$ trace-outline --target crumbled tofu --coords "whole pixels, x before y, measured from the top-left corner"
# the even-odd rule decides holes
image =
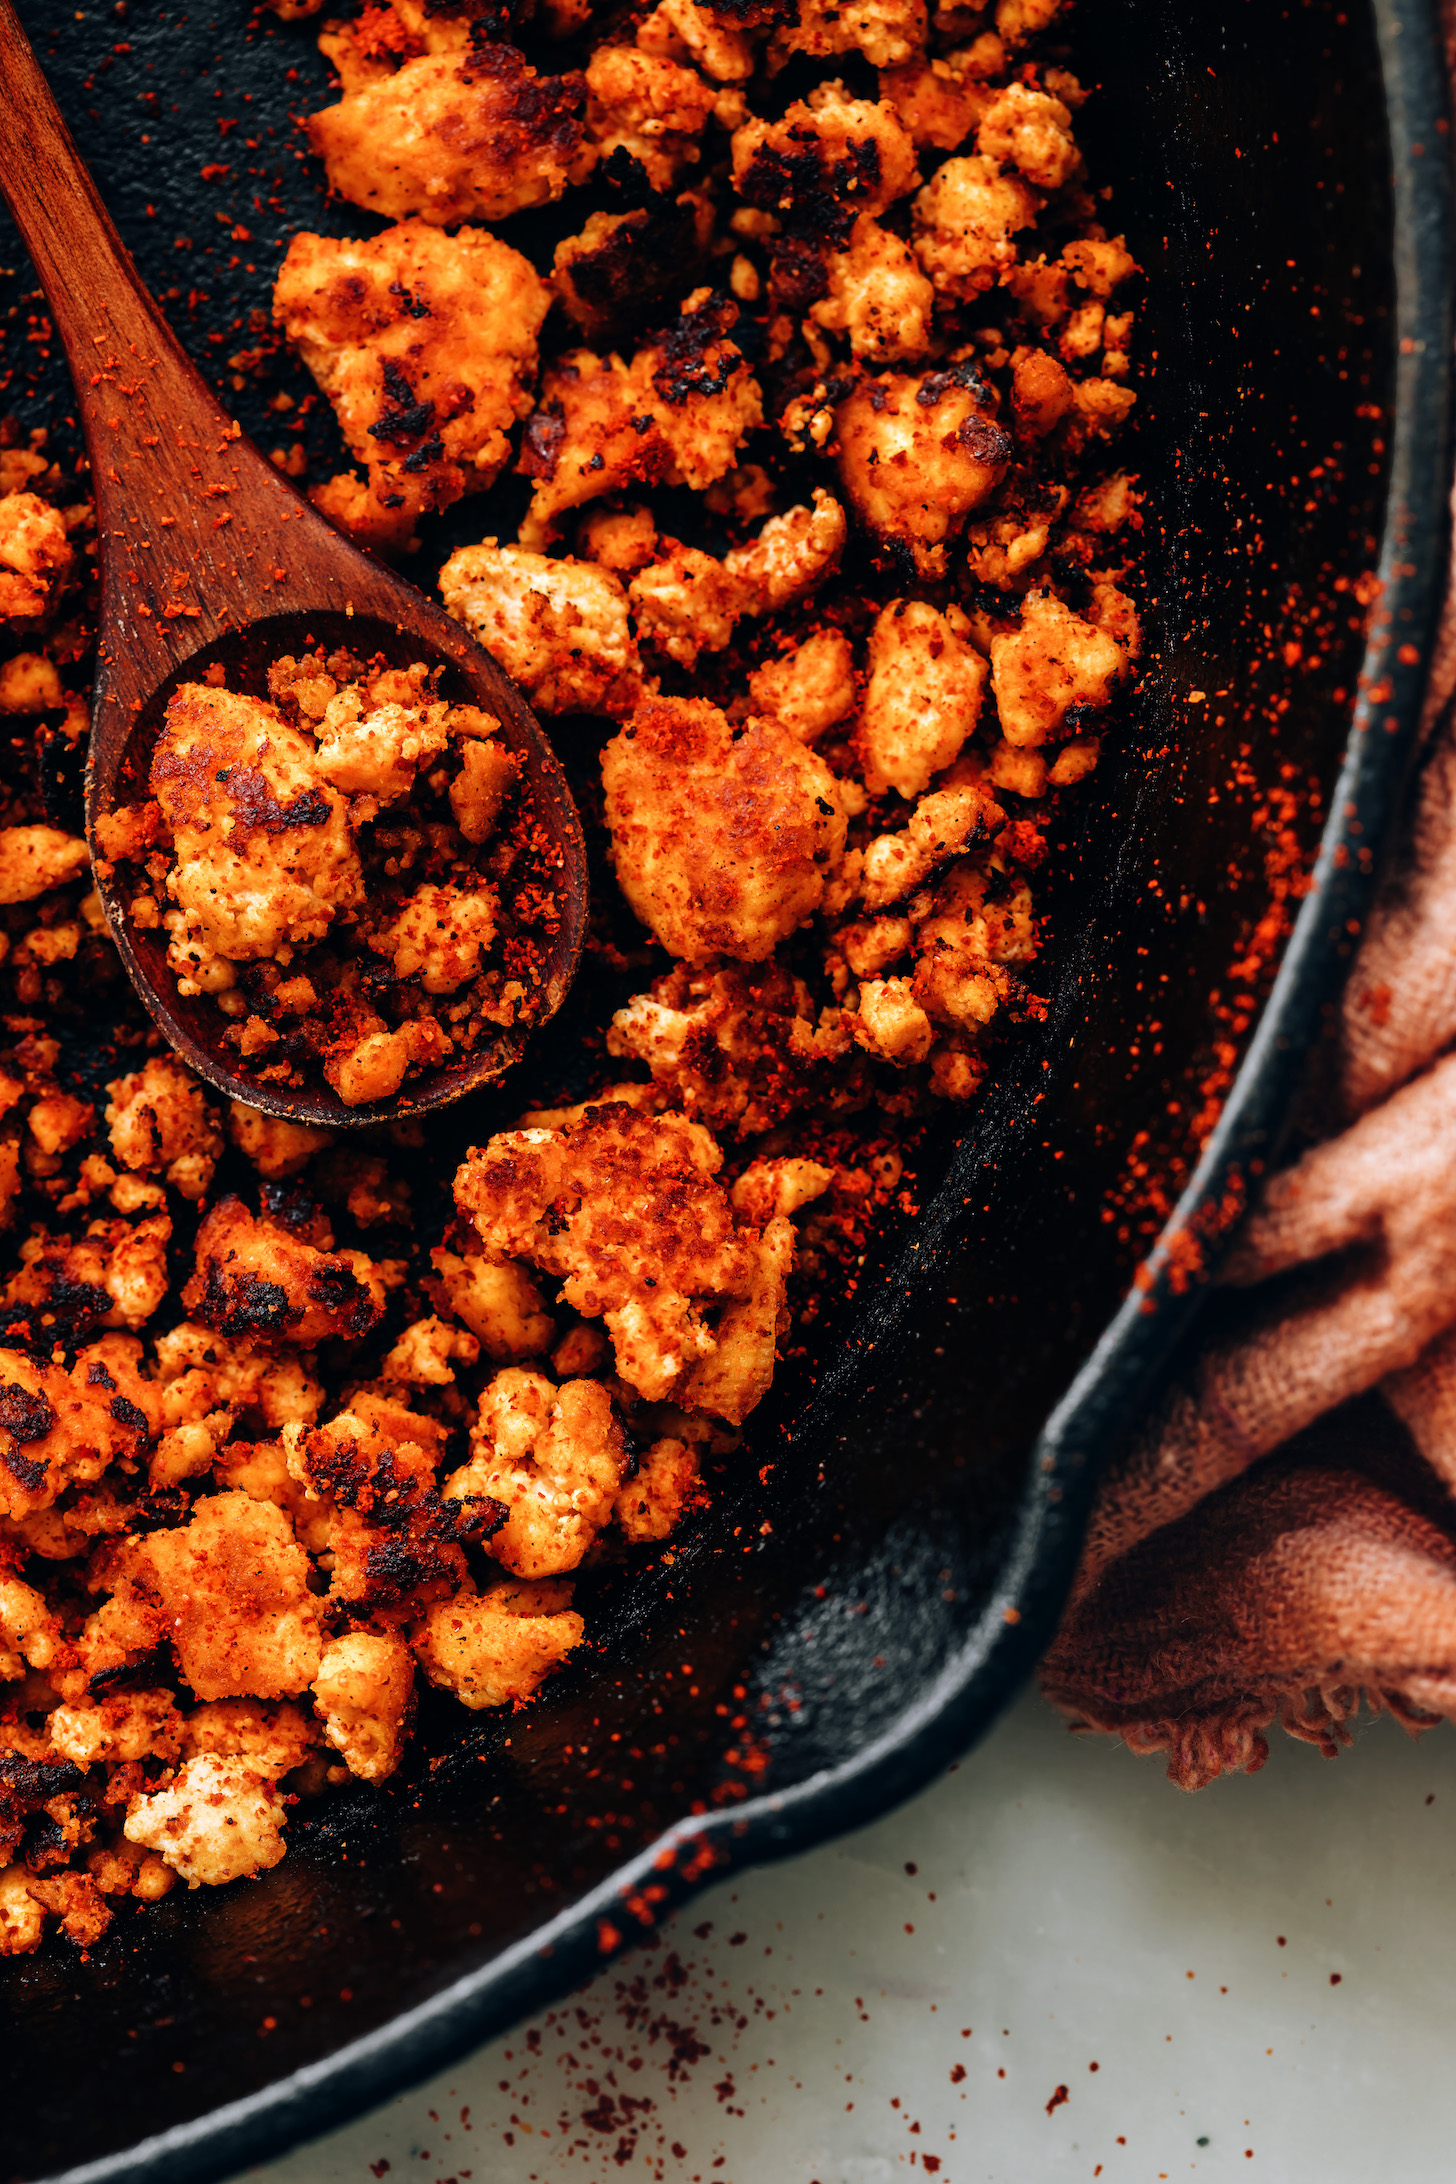
[[[619,884],[636,913],[673,955],[693,962],[718,954],[759,962],[819,907],[827,876],[843,852],[846,824],[833,774],[799,739],[773,722],[754,720],[734,730],[720,710],[703,700],[654,700],[641,707],[603,753],[602,767],[613,862]]]
[[[317,1608],[308,1587],[309,1561],[282,1509],[233,1490],[201,1500],[187,1525],[128,1543],[120,1565],[121,1584],[157,1604],[188,1683],[199,1698],[283,1697],[306,1689],[316,1672],[320,1643]]]
[[[0,495],[0,619],[34,620],[46,614],[58,598],[72,571],[74,556],[63,514],[33,493],[21,490]]]
[[[983,788],[970,783],[922,796],[907,826],[901,832],[877,837],[865,848],[861,894],[869,912],[886,909],[918,888],[934,871],[980,836],[993,834],[1005,824],[1005,812]]]
[[[237,1101],[230,1102],[228,1134],[261,1176],[273,1182],[299,1174],[311,1159],[333,1141],[333,1132],[320,1126],[298,1123],[253,1109]]]
[[[914,930],[908,918],[900,915],[883,915],[862,920],[840,929],[836,936],[839,949],[854,976],[861,979],[876,978],[908,952],[912,944]]]
[[[519,775],[519,761],[499,743],[488,741],[469,741],[462,746],[460,770],[449,786],[448,797],[453,816],[466,842],[478,846],[488,840],[496,828],[504,802]]]
[[[415,1651],[429,1681],[452,1691],[462,1704],[474,1710],[527,1702],[580,1641],[586,1630],[582,1616],[569,1608],[570,1587],[550,1582],[500,1586],[481,1596],[467,1591],[430,1609],[414,1639]]]
[[[531,1129],[499,1135],[467,1159],[455,1178],[456,1203],[475,1224],[488,1250],[527,1260],[561,1280],[561,1299],[585,1319],[602,1318],[613,1343],[618,1373],[650,1401],[671,1398],[699,1359],[710,1356],[718,1341],[706,1316],[709,1309],[751,1297],[758,1271],[753,1242],[736,1229],[727,1195],[714,1180],[722,1156],[705,1129],[678,1116],[653,1117],[618,1105],[589,1109],[582,1123],[564,1130]]]
[[[454,552],[440,572],[440,591],[448,611],[465,624],[542,713],[628,711],[641,694],[641,675],[623,586],[608,569],[567,557],[557,559],[489,541]]]
[[[438,1065],[452,1049],[449,1038],[434,1021],[410,1020],[391,1030],[372,1031],[324,1064],[324,1075],[346,1106],[361,1106],[392,1099],[411,1069]]]
[[[183,1292],[183,1307],[212,1331],[225,1336],[266,1336],[285,1333],[304,1346],[334,1335],[359,1337],[373,1330],[384,1310],[384,1284],[366,1254],[353,1250],[335,1254],[316,1249],[276,1221],[252,1216],[238,1198],[230,1196],[210,1210],[197,1233],[195,1270]]]
[[[481,1349],[476,1337],[431,1315],[407,1326],[386,1357],[380,1370],[383,1380],[418,1386],[441,1386],[453,1383],[456,1377],[451,1359],[474,1365]]]
[[[377,953],[389,957],[399,978],[418,977],[426,992],[440,994],[454,992],[478,973],[482,952],[488,950],[495,936],[497,903],[494,890],[483,883],[468,892],[455,885],[424,884],[409,897],[399,915],[372,935],[370,945]]]
[[[1012,237],[1035,222],[1040,207],[1035,193],[1016,175],[1004,173],[991,158],[979,153],[947,160],[916,199],[913,212],[916,255],[938,294],[968,302],[994,287],[1016,262],[1017,248]]]
[[[0,1870],[0,1956],[12,1956],[32,1953],[39,1948],[43,1933],[45,1910],[39,1898],[33,1893],[30,1876],[24,1866],[16,1864]]]
[[[1003,479],[1012,453],[1010,438],[996,421],[994,397],[971,365],[920,375],[887,374],[862,380],[835,412],[840,475],[851,502],[870,531],[908,547],[918,568],[928,576],[944,572],[947,541],[957,535],[967,515],[987,499]]]
[[[47,1731],[57,1751],[83,1769],[102,1761],[134,1762],[150,1756],[175,1761],[180,1748],[183,1725],[170,1691],[144,1690],[118,1693],[88,1705],[61,1705],[47,1717]]]
[[[801,0],[794,23],[777,31],[772,42],[775,60],[799,53],[821,57],[858,51],[875,68],[885,69],[901,65],[924,48],[929,33],[925,0]]]
[[[858,1014],[851,1018],[851,1027],[856,1040],[877,1057],[900,1066],[912,1066],[926,1060],[935,1034],[928,1015],[915,999],[910,981],[902,977],[864,981],[860,989]]]
[[[534,481],[530,510],[520,532],[521,543],[534,549],[548,545],[563,514],[601,496],[635,486],[684,483],[701,491],[731,471],[742,440],[763,421],[760,388],[731,332],[740,315],[736,304],[702,289],[686,298],[679,318],[628,362],[584,349],[566,352],[544,372],[538,405],[528,424],[519,468]]]
[[[797,1108],[847,1090],[837,1066],[846,1058],[851,1043],[837,1007],[818,1008],[806,985],[773,963],[758,969],[729,964],[696,971],[681,965],[614,1015],[606,1044],[613,1057],[630,1056],[647,1064],[657,1085],[685,1110],[711,1127],[753,1136],[771,1128]]]
[[[856,700],[852,650],[848,639],[840,630],[829,628],[813,634],[786,653],[756,669],[748,680],[754,708],[805,743],[812,743],[853,711]]]
[[[760,614],[777,611],[804,598],[821,585],[837,566],[848,532],[843,506],[822,488],[815,487],[811,505],[796,507],[768,521],[754,540],[724,556],[723,568],[739,587],[745,611]]]
[[[540,1373],[507,1367],[483,1391],[471,1437],[472,1459],[446,1481],[446,1496],[485,1495],[505,1506],[507,1519],[489,1540],[489,1552],[518,1577],[533,1579],[561,1575],[576,1567],[610,1516],[626,1462],[622,1433],[606,1388],[594,1380],[569,1381],[558,1387]]]
[[[312,1423],[322,1402],[322,1390],[307,1370],[313,1360],[306,1354],[275,1354],[246,1332],[232,1339],[203,1326],[184,1321],[154,1339],[155,1382],[162,1422],[169,1426],[199,1421],[220,1410],[226,1413],[229,1427],[235,1418],[252,1411],[272,1428],[297,1420]]]
[[[81,876],[89,868],[90,856],[85,840],[48,825],[29,825],[0,828],[0,904],[30,901]]]
[[[1013,361],[1012,408],[1018,432],[1024,437],[1041,438],[1052,432],[1076,401],[1074,384],[1059,362],[1043,350],[1031,349],[1018,352]]]
[[[652,1444],[619,1492],[613,1513],[626,1539],[635,1543],[655,1542],[670,1537],[686,1514],[705,1503],[697,1453],[691,1444],[675,1438],[664,1438]]]
[[[286,1700],[269,1703],[249,1698],[231,1698],[212,1701],[196,1708],[187,1718],[182,1730],[184,1755],[189,1758],[202,1754],[241,1759],[271,1779],[279,1779],[303,1764],[319,1742],[317,1725],[299,1704]]]
[[[865,214],[856,220],[847,249],[834,253],[829,261],[827,294],[811,307],[810,318],[828,331],[847,334],[853,355],[876,363],[921,357],[930,345],[934,288],[905,242]]]
[[[969,48],[932,60],[917,56],[880,76],[880,96],[891,103],[917,148],[956,152],[972,133],[995,95],[981,81],[984,72],[978,41]]]
[[[995,19],[997,35],[1010,47],[1017,47],[1047,28],[1059,11],[1062,0],[998,0]]]
[[[1116,288],[1138,271],[1136,262],[1126,247],[1125,239],[1121,236],[1110,239],[1083,238],[1068,243],[1062,251],[1061,262],[1070,274],[1076,287],[1103,301],[1110,299]]]
[[[621,149],[639,162],[654,190],[667,191],[677,181],[682,170],[701,159],[698,138],[714,109],[715,93],[695,72],[670,58],[628,46],[601,45],[594,52],[586,68],[588,134],[605,160]]]
[[[385,1391],[356,1390],[349,1407],[318,1429],[285,1428],[282,1439],[291,1476],[325,1509],[331,1570],[330,1602],[358,1619],[414,1614],[429,1602],[454,1592],[466,1575],[463,1547],[482,1538],[503,1519],[499,1505],[481,1496],[468,1496],[457,1502],[443,1502],[436,1479],[447,1428],[434,1418],[410,1408],[396,1384]]]
[[[430,1253],[445,1308],[458,1317],[477,1339],[488,1357],[497,1363],[511,1363],[546,1352],[555,1338],[555,1323],[544,1307],[540,1290],[521,1266],[481,1254],[465,1258],[437,1245]]]
[[[26,652],[13,655],[0,664],[0,715],[34,713],[60,708],[64,703],[64,695],[58,672],[53,662],[42,653]]]
[[[685,1382],[683,1400],[691,1407],[739,1426],[767,1393],[772,1380],[778,1341],[789,1326],[784,1294],[794,1259],[794,1231],[788,1218],[776,1215],[751,1242],[753,1269],[748,1295],[726,1304],[719,1318],[714,1349],[697,1363]]]
[[[988,671],[987,662],[964,637],[965,617],[953,608],[946,616],[922,601],[897,600],[882,610],[871,634],[868,651],[869,676],[859,736],[866,785],[872,794],[883,794],[887,786],[912,802],[928,789],[931,779],[954,761],[979,718]]]
[[[203,1754],[186,1762],[170,1788],[132,1799],[123,1828],[128,1840],[155,1852],[191,1887],[222,1884],[270,1869],[284,1857],[285,1806],[273,1782],[242,1760]]]
[[[1071,114],[1060,99],[1021,83],[1012,83],[999,93],[982,118],[977,133],[978,152],[991,161],[1016,168],[1032,188],[1049,193],[1059,190],[1080,171],[1081,160],[1071,134]]]
[[[823,1194],[832,1184],[834,1171],[822,1163],[796,1155],[754,1160],[733,1185],[730,1195],[735,1209],[757,1228],[765,1229],[774,1218],[790,1216]]]
[[[156,1424],[155,1396],[139,1372],[140,1344],[129,1337],[108,1336],[81,1349],[69,1373],[54,1365],[40,1365],[18,1350],[0,1348],[0,1516],[18,1521],[35,1511],[49,1509],[68,1486],[93,1486],[117,1457],[132,1459],[145,1453]]]
[[[852,98],[838,82],[821,85],[806,101],[792,103],[779,121],[750,120],[734,132],[732,143],[733,182],[744,204],[804,225],[835,246],[845,243],[859,214],[879,215],[918,181],[914,146],[891,105]]]
[[[714,204],[702,191],[688,189],[673,197],[655,193],[648,202],[625,212],[593,211],[579,234],[564,238],[554,249],[551,283],[569,318],[588,340],[610,339],[661,319],[686,272],[696,273],[707,252],[714,225]]]
[[[689,61],[720,83],[740,83],[753,73],[755,55],[746,33],[736,28],[731,19],[699,0],[661,0],[636,28],[636,43],[643,52],[663,53],[674,59]]]
[[[205,684],[184,684],[170,701],[151,761],[151,789],[172,835],[176,856],[166,884],[177,909],[167,915],[172,938],[168,956],[184,994],[225,988],[235,983],[237,962],[277,959],[281,951],[322,938],[338,914],[353,912],[363,899],[362,877],[344,799],[320,780],[311,740],[287,723],[274,705]]]
[[[170,1284],[166,1250],[173,1228],[169,1217],[161,1212],[138,1220],[92,1220],[80,1238],[54,1241],[34,1232],[20,1248],[21,1270],[7,1286],[7,1301],[32,1303],[43,1309],[79,1292],[73,1285],[81,1284],[97,1298],[104,1293],[111,1306],[99,1315],[103,1326],[136,1328],[145,1324],[159,1306]]]
[[[395,1770],[402,1755],[413,1691],[414,1661],[409,1645],[396,1634],[358,1630],[345,1633],[325,1646],[313,1688],[321,1712],[326,1739],[342,1755],[351,1773],[367,1782],[383,1780]]]
[[[1051,593],[1029,593],[1023,603],[1020,629],[991,639],[991,680],[1003,734],[1015,746],[1038,746],[1060,731],[1072,707],[1105,708],[1126,668],[1125,656],[1113,636],[1080,618]]]
[[[224,1142],[202,1085],[178,1059],[168,1056],[151,1059],[144,1067],[107,1085],[109,1100],[105,1113],[112,1153],[126,1170],[146,1174],[158,1173],[186,1199],[200,1200],[209,1186]]]
[[[628,594],[640,638],[688,669],[695,666],[701,651],[720,651],[730,642],[739,616],[745,611],[745,590],[719,559],[674,540],[662,540],[656,557],[632,577]]]
[[[640,503],[617,509],[592,508],[582,519],[578,531],[580,550],[589,560],[619,575],[633,575],[650,561],[657,550],[658,536],[651,510]]]
[[[539,333],[551,293],[526,259],[491,234],[469,227],[451,236],[413,218],[370,239],[342,240],[305,233],[293,237],[274,290],[274,316],[333,406],[354,459],[367,467],[370,492],[383,508],[392,503],[406,532],[415,514],[490,486],[509,458],[511,428],[529,409]]]
[[[316,764],[322,779],[348,795],[369,795],[386,804],[408,794],[419,771],[444,751],[449,740],[449,708],[442,703],[419,707],[388,703],[365,710],[356,689],[340,692],[331,702],[317,731]]]
[[[0,1575],[0,1678],[11,1680],[24,1676],[27,1667],[44,1670],[55,1660],[62,1640],[61,1627],[42,1595],[14,1575]]]
[[[261,1502],[270,1502],[283,1511],[293,1525],[295,1536],[309,1554],[318,1555],[329,1551],[332,1510],[289,1472],[287,1452],[280,1441],[250,1442],[233,1440],[218,1450],[214,1466],[219,1485],[244,1493]],[[302,1419],[290,1423],[312,1423]]]
[[[476,218],[494,220],[560,196],[582,140],[580,77],[542,77],[509,45],[479,44],[465,54],[425,53],[310,117],[308,128],[313,149],[324,161],[331,189],[368,211],[397,220],[413,214],[437,228]]]
[[[312,484],[313,503],[376,554],[405,558],[464,494],[491,491],[477,533],[452,520],[440,594],[553,731],[594,859],[583,968],[555,1037],[535,1043],[439,1206],[426,1108],[470,1063],[540,1023],[563,904],[544,803],[510,705],[456,704],[453,670],[327,625],[232,696],[220,666],[181,691],[133,804],[94,815],[102,907],[81,840],[41,823],[84,748],[97,517],[43,431],[0,431],[0,718],[16,731],[0,840],[0,1032],[0,1308],[0,1889],[0,1955],[99,1939],[118,1899],[261,1872],[279,1860],[293,1799],[399,1777],[422,1675],[471,1709],[527,1704],[567,1660],[590,1708],[589,1632],[568,1580],[582,1570],[598,1604],[707,1506],[704,1472],[771,1490],[766,1399],[787,1332],[811,1363],[824,1312],[934,1177],[917,1164],[1048,1004],[1027,983],[1047,936],[1037,866],[1067,859],[1066,800],[1099,763],[1140,648],[1141,488],[1108,449],[1134,405],[1135,261],[1074,138],[1088,92],[1064,64],[1058,1],[756,0],[653,0],[616,16],[577,0],[506,10],[455,0],[371,0],[320,26],[340,91],[310,126],[336,197],[369,207],[367,236],[295,236],[276,283],[274,332],[255,314],[229,367],[239,394],[285,340],[320,392],[267,386],[279,470],[303,481],[321,399],[337,414],[349,466]],[[225,1116],[117,984],[108,908],[171,967],[244,1093]],[[117,1031],[104,1098],[71,1038],[89,1007]],[[331,1090],[361,1127],[334,1133],[262,1113]],[[197,588],[178,570],[135,611],[183,616]],[[292,20],[321,0],[264,0]]]

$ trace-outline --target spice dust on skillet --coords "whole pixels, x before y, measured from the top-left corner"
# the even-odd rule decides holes
[[[8,2167],[30,2179],[97,2162],[96,2176],[219,2176],[379,2099],[573,1982],[672,1901],[731,1862],[795,1849],[884,1809],[961,1751],[1025,1674],[1056,1615],[1094,1465],[1132,1418],[1195,1302],[1223,1221],[1276,1139],[1403,774],[1441,571],[1448,333],[1446,171],[1434,160],[1438,45],[1428,9],[1175,8],[1142,0],[1097,29],[1088,146],[1148,275],[1157,356],[1134,457],[1164,518],[1149,555],[1157,598],[1151,661],[1121,741],[1062,848],[1049,1019],[955,1143],[926,1150],[916,1215],[865,1264],[854,1304],[755,1417],[755,1464],[683,1550],[594,1605],[599,1650],[529,1715],[463,1729],[425,1710],[413,1766],[381,1791],[351,1790],[316,1819],[299,1816],[286,1863],[245,1890],[171,1898],[79,1958],[54,1952],[5,1967]],[[195,206],[225,118],[324,87],[310,37],[209,13],[180,26],[133,5],[124,25],[22,12],[151,285],[176,288],[181,338],[200,359],[237,353],[289,225],[347,226],[284,138],[277,211],[240,168],[210,184],[205,217],[171,219],[164,206]],[[1107,1337],[1111,1314],[1195,1163],[1194,1126],[1223,1097],[1223,1122],[1169,1249]],[[6,397],[27,420],[64,426],[65,396],[35,340]],[[211,288],[197,275],[208,241],[246,226],[259,248]],[[164,140],[139,98],[157,79],[180,87]],[[420,1188],[454,1163],[443,1125]],[[250,431],[267,391],[231,396]],[[19,326],[36,310],[18,273]]]

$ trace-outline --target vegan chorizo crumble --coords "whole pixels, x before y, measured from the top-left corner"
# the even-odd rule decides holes
[[[307,123],[323,179],[370,233],[293,236],[276,277],[275,328],[332,406],[351,462],[312,497],[367,546],[409,561],[545,715],[576,786],[598,865],[587,964],[566,1014],[495,1101],[444,1202],[419,1122],[330,1131],[216,1101],[132,1004],[78,838],[52,819],[45,768],[86,734],[91,520],[38,436],[0,427],[0,708],[13,720],[0,833],[0,1623],[0,1953],[35,1950],[49,1921],[84,1946],[133,1898],[255,1874],[278,1863],[297,1801],[396,1770],[425,1684],[476,1710],[521,1706],[589,1639],[592,1573],[660,1549],[707,1502],[788,1347],[805,1342],[898,1190],[927,1123],[975,1097],[1036,999],[1037,873],[1055,804],[1087,776],[1140,646],[1132,596],[1141,494],[1111,444],[1132,407],[1133,262],[1075,143],[1083,91],[1060,45],[1059,1],[660,0],[597,16],[589,0],[378,0],[320,29],[338,96]],[[97,830],[136,928],[162,936],[180,993],[215,1008],[260,1085],[325,1078],[345,1102],[368,1103],[531,1009],[533,937],[550,904],[520,905],[517,782],[489,718],[440,698],[425,671],[313,651],[274,662],[266,696],[196,680],[175,695],[140,799]],[[300,38],[311,0],[272,0]],[[447,508],[454,550],[425,559]]]

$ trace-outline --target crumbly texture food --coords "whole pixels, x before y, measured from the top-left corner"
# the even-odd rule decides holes
[[[90,1942],[173,1887],[232,1883],[277,1865],[308,1802],[337,1783],[408,1783],[416,1712],[536,1705],[551,1678],[587,1676],[599,1604],[624,1570],[667,1555],[767,1446],[758,1413],[786,1354],[809,1344],[914,1175],[924,1125],[975,1098],[1038,1000],[1039,875],[1058,808],[1096,768],[1141,649],[1134,574],[1142,493],[1115,438],[1134,410],[1134,260],[1084,169],[1057,0],[929,12],[916,0],[725,6],[667,0],[598,22],[569,0],[522,19],[422,0],[384,0],[321,26],[340,95],[308,124],[346,233],[296,235],[278,272],[276,323],[335,410],[349,460],[315,497],[366,544],[414,563],[546,718],[575,782],[595,862],[587,967],[558,1024],[446,1164],[417,1122],[331,1133],[216,1100],[130,1006],[78,838],[44,798],[41,752],[84,733],[83,659],[67,618],[88,587],[88,522],[41,445],[0,427],[0,706],[35,765],[0,784],[0,1426],[0,1953]],[[140,939],[162,950],[261,1084],[321,1077],[361,1104],[528,1013],[544,899],[521,884],[532,845],[512,762],[491,722],[442,700],[414,671],[313,653],[277,663],[266,692],[195,683],[178,695],[144,797],[101,831]],[[72,1031],[101,1007],[115,1059],[79,1074]]]
[[[390,1099],[422,1075],[531,1017],[538,1004],[556,911],[549,857],[518,788],[518,766],[489,714],[441,699],[424,665],[397,668],[319,653],[278,659],[269,670],[267,699],[204,682],[184,684],[170,701],[151,756],[148,799],[102,817],[97,832],[139,934],[162,934],[179,996],[215,1007],[236,1068],[262,1085],[327,1084],[347,1107]]]
[[[275,286],[275,316],[337,413],[352,455],[365,469],[367,481],[341,475],[316,494],[326,512],[349,522],[352,498],[363,490],[376,543],[396,547],[409,540],[418,515],[490,486],[510,457],[510,429],[530,409],[538,336],[552,296],[527,259],[487,231],[466,227],[450,236],[416,216],[366,240],[345,241],[308,233],[294,236]]]

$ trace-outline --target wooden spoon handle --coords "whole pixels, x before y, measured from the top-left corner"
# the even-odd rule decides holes
[[[152,668],[255,616],[290,526],[307,513],[298,497],[227,416],[181,348],[142,282],[60,115],[10,0],[0,0],[0,187],[35,265],[71,367],[91,464],[104,571],[102,673],[119,646],[131,655],[129,680],[141,687]]]

